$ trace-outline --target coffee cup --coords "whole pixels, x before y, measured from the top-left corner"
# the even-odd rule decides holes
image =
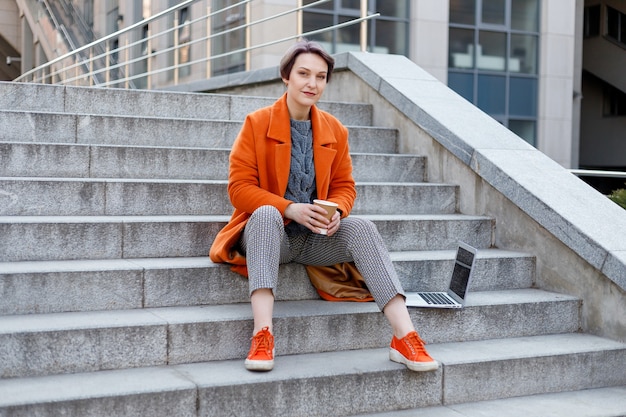
[[[321,207],[325,209],[327,213],[325,217],[329,220],[332,220],[332,218],[336,211],[338,207],[338,204],[333,202],[319,199],[316,199],[312,202],[316,205]],[[320,234],[325,235],[327,234],[327,229],[323,228],[320,228]]]

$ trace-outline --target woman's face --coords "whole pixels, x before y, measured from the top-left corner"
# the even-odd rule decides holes
[[[291,117],[300,120],[308,119],[310,108],[319,101],[327,83],[327,79],[328,65],[324,59],[318,55],[313,53],[301,53],[296,58],[288,79],[283,79],[287,87],[287,101]]]

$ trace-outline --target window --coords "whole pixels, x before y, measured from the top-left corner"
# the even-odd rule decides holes
[[[620,90],[606,83],[604,87],[604,92],[603,115],[606,117],[622,116],[626,116],[626,94]]]
[[[586,7],[584,10],[584,37],[587,38],[599,36],[600,32],[601,14],[601,5],[596,5],[594,6]]]
[[[244,25],[246,17],[245,12],[245,6],[243,5],[226,10],[213,16],[211,24],[213,34],[219,35],[213,38],[211,42],[212,56],[223,54],[232,51],[245,49],[245,29],[240,29],[225,33],[225,31]],[[213,76],[236,72],[245,70],[246,65],[245,58],[245,52],[240,52],[212,60],[211,65],[211,72]],[[240,2],[237,0],[212,0],[212,10],[220,10],[229,6]]]
[[[482,23],[487,24],[501,25],[505,25],[505,2],[502,0],[482,0]]]
[[[606,35],[613,40],[616,41],[626,48],[626,14],[622,13],[614,8],[607,6],[606,9],[607,32]]]
[[[539,1],[535,0],[513,0],[511,3],[511,29],[517,31],[531,32],[535,33],[539,31]]]
[[[450,23],[460,24],[475,25],[476,0],[450,0]]]
[[[368,11],[372,13],[380,13],[380,16],[367,22],[368,30],[367,49],[372,52],[408,55],[409,0],[368,0]],[[313,7],[305,9],[303,16],[303,32],[308,32],[356,19],[361,17],[360,0],[335,0]],[[339,29],[311,36],[308,38],[319,41],[331,54],[360,49],[360,25],[356,24]],[[305,0],[304,5],[312,3],[316,0]]]
[[[534,145],[537,116],[538,81],[539,16],[540,0],[450,0],[448,86],[529,142]]]

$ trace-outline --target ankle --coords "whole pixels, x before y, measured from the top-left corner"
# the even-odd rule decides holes
[[[261,325],[257,326],[255,325],[254,327],[252,336],[254,336],[260,332],[261,331],[267,328],[267,330],[271,333],[269,334],[273,334],[273,331],[271,323],[270,325]]]
[[[404,338],[413,332],[417,332],[416,331],[415,329],[406,330],[405,329],[398,331],[394,331],[394,336],[398,339],[400,340]]]

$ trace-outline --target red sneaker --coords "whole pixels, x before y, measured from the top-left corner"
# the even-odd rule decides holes
[[[246,369],[254,371],[269,371],[273,369],[274,361],[274,340],[273,336],[269,330],[269,327],[265,327],[257,333],[252,339],[250,351],[245,362]]]
[[[412,371],[428,371],[437,370],[439,365],[427,352],[425,348],[425,344],[414,330],[401,339],[396,338],[394,334],[390,347],[389,357],[392,361],[404,364]]]

